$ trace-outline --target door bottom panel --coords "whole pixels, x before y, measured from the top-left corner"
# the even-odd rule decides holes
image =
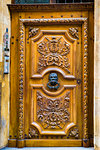
[[[82,139],[76,139],[78,140],[70,139],[71,140],[66,139],[62,140],[63,139],[25,139],[24,141],[19,141],[21,142],[20,145],[22,142],[25,144],[22,146],[27,147],[81,147],[82,145]],[[16,139],[9,139],[8,142],[8,146],[11,147],[17,147],[18,142],[17,141]]]
[[[64,147],[69,146],[74,147],[72,146],[77,147],[81,147],[82,145],[82,140],[81,139],[73,140],[69,139],[71,140],[63,139],[65,140],[57,139],[51,139],[53,140],[49,139],[51,140],[47,139],[34,139],[36,140],[32,139],[29,139],[25,140],[25,146],[28,147],[34,147],[32,146],[37,147]]]

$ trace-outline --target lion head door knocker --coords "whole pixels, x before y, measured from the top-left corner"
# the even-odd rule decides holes
[[[49,82],[47,83],[47,87],[50,89],[56,89],[57,90],[59,88],[60,84],[58,82],[58,77],[57,73],[50,73],[49,78]]]

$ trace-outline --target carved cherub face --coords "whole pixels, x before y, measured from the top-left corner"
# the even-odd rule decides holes
[[[58,82],[58,77],[57,73],[50,73],[49,77],[49,81],[52,86],[55,86]]]

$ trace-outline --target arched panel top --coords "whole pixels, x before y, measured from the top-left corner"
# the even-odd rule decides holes
[[[71,37],[67,30],[40,30],[39,34],[30,40],[32,40],[32,41],[36,42],[42,38],[44,34],[45,35],[64,35],[65,39],[72,43],[75,41],[75,38]],[[33,29],[34,29],[34,28],[33,27]]]
[[[52,68],[48,68],[43,71],[42,74],[36,74],[31,77],[34,78],[43,78],[45,74],[52,71],[56,71],[62,74],[63,77],[67,79],[75,79],[75,76],[71,75],[66,75],[64,71],[56,67]]]

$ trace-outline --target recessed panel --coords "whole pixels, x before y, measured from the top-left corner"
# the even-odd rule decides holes
[[[42,90],[40,90],[32,88],[32,92],[31,109],[31,124],[32,126],[37,128],[41,135],[48,135],[52,134],[55,135],[57,134],[66,135],[68,130],[72,127],[76,125],[76,120],[75,115],[76,111],[75,98],[75,89],[68,89],[63,92],[63,93],[58,96],[54,97],[45,95]]]

